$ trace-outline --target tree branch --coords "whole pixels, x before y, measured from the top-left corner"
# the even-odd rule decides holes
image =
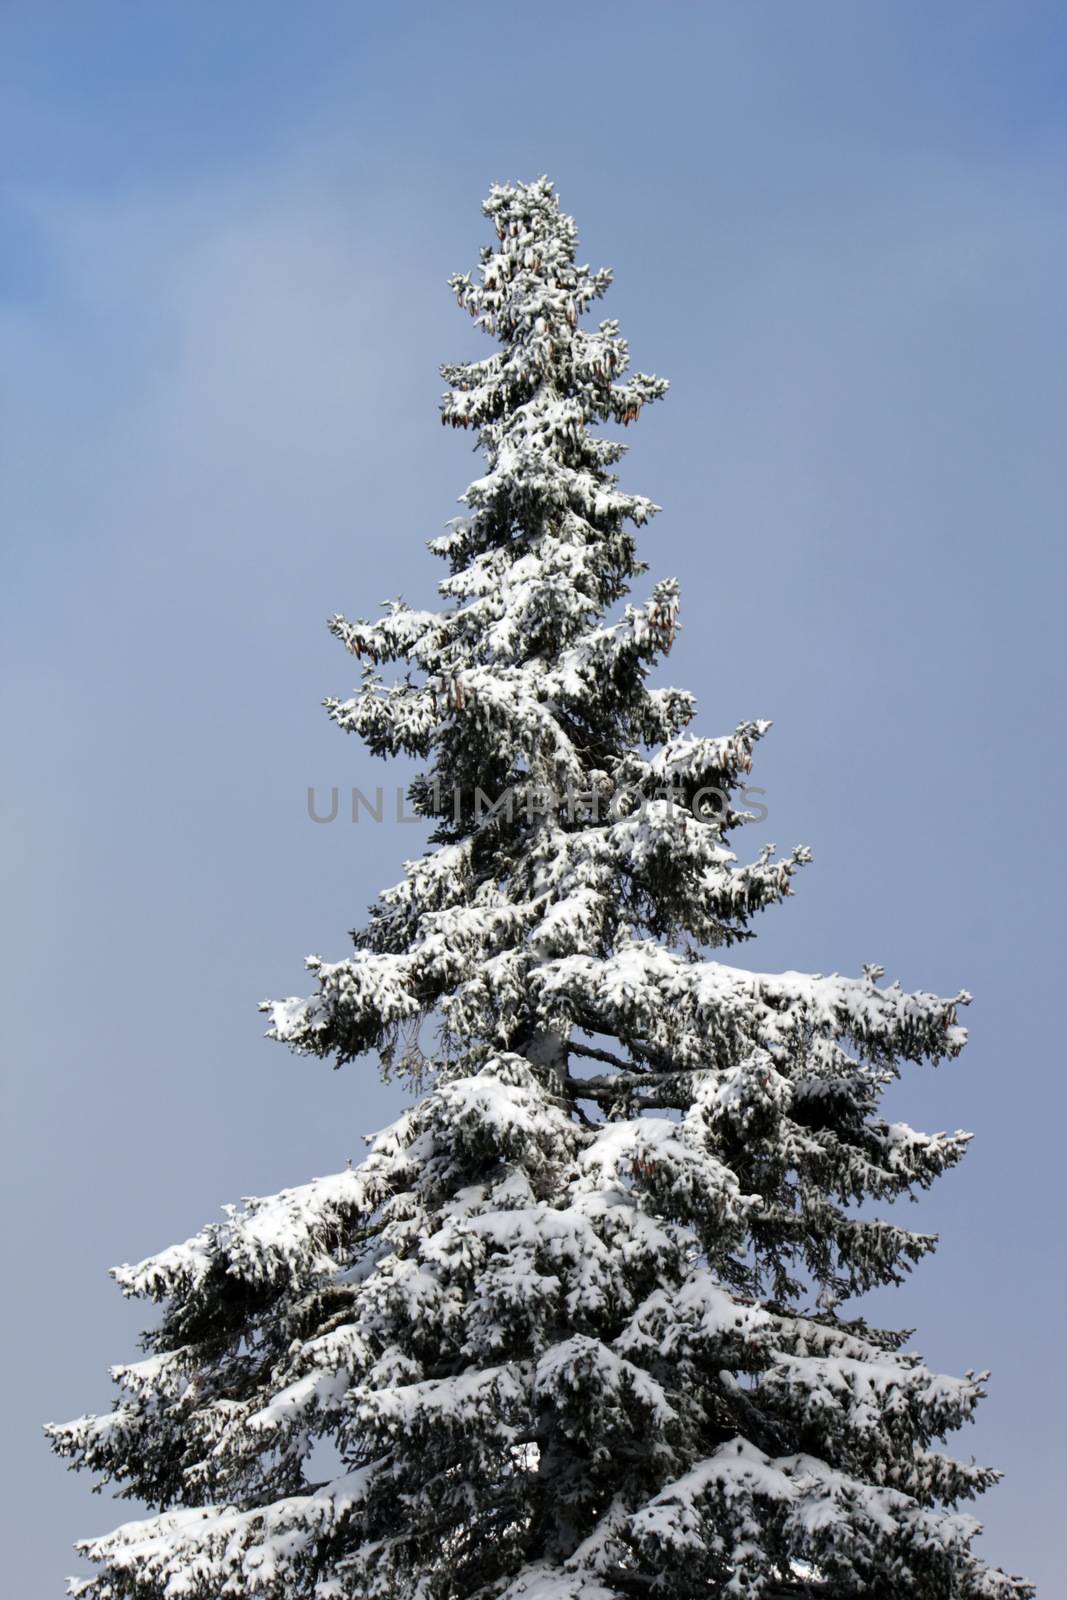
[[[571,1041],[567,1047],[568,1053],[579,1055],[607,1063],[627,1072],[632,1072],[638,1070],[634,1063],[625,1060],[601,1048]]]

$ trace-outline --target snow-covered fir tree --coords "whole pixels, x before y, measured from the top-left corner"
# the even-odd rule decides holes
[[[616,322],[582,323],[611,280],[577,263],[575,227],[546,180],[494,187],[484,207],[498,242],[452,284],[459,303],[500,347],[485,360],[444,367],[443,422],[474,431],[486,465],[435,551],[448,565],[438,612],[392,604],[375,623],[334,618],[330,628],[363,664],[359,693],[327,704],[331,718],[382,756],[405,751],[425,763],[411,801],[435,825],[430,848],[379,901],[342,960],[309,959],[315,993],[270,1004],[272,1035],[298,1051],[346,1063],[370,1054],[424,1095],[374,1142],[363,1166],[233,1209],[185,1243],[114,1273],[124,1293],[160,1303],[143,1359],[113,1371],[121,1392],[113,1411],[49,1429],[56,1450],[158,1510],[84,1546],[98,1570],[75,1591],[97,1599],[290,1600],[710,1600],[717,1596],[1008,1600],[1034,1591],[982,1562],[970,1547],[979,1524],[957,1509],[998,1475],[938,1448],[981,1399],[984,1375],[935,1376],[899,1335],[842,1313],[848,1298],[901,1278],[936,1242],[856,1205],[906,1195],[961,1159],[966,1134],[924,1134],[879,1116],[879,1098],[902,1064],[955,1056],[965,1040],[956,1013],[967,997],[904,992],[870,965],[858,977],[761,974],[708,958],[749,937],[753,914],[788,895],[806,852],[739,863],[727,840],[746,819],[741,793],[764,722],[746,722],[722,739],[692,734],[693,696],[647,683],[675,635],[678,589],[663,580],[641,605],[616,608],[643,569],[632,532],[658,508],[621,488],[612,470],[624,447],[595,429],[632,422],[668,385],[629,368]],[[319,1440],[331,1441],[341,1464],[329,1481],[311,1481],[309,1462]],[[421,1023],[441,1041],[430,1060],[413,1041]]]

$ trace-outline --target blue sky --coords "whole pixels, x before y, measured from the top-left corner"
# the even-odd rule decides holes
[[[438,568],[423,546],[451,515],[476,462],[436,418],[437,364],[478,350],[445,285],[486,237],[478,206],[490,181],[550,172],[579,221],[587,258],[617,269],[606,313],[620,318],[638,366],[671,377],[671,395],[634,430],[624,481],[665,506],[644,539],[653,576],[678,575],[685,610],[669,677],[697,691],[707,734],[757,715],[775,719],[754,774],[770,813],[750,842],[814,848],[795,900],[764,921],[751,965],[851,971],[877,960],[909,986],[974,991],[973,1042],[958,1064],[908,1074],[891,1105],[916,1126],[974,1128],[970,1157],[908,1216],[942,1234],[941,1252],[876,1309],[947,1370],[993,1367],[990,1400],[960,1447],[1007,1470],[981,1507],[989,1557],[1055,1588],[1062,1500],[1062,895],[1065,265],[1063,8],[1039,3],[614,5],[65,4],[6,5],[0,18],[0,362],[4,387],[0,498],[3,535],[3,954],[7,1120],[7,1567],[21,1600],[61,1594],[72,1540],[129,1516],[48,1457],[37,1425],[108,1405],[107,1365],[129,1357],[143,1313],[122,1303],[105,1270],[189,1234],[226,1202],[338,1168],[401,1103],[365,1063],[336,1074],[261,1040],[260,997],[301,991],[304,954],[340,955],[366,904],[419,845],[418,829],[309,823],[305,789],[392,781],[317,709],[353,679],[322,618],[371,612],[388,595],[430,601]]]

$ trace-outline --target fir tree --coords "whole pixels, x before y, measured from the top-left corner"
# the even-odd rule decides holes
[[[460,304],[501,347],[486,360],[444,367],[443,423],[474,430],[487,466],[434,550],[449,563],[440,612],[393,604],[379,621],[329,624],[364,666],[359,693],[327,710],[380,756],[407,751],[426,762],[411,801],[435,825],[430,848],[376,904],[346,959],[310,962],[316,993],[269,1004],[272,1037],[340,1064],[369,1053],[429,1091],[375,1141],[363,1166],[245,1205],[183,1244],[115,1273],[123,1292],[162,1305],[143,1360],[114,1371],[122,1394],[110,1414],[50,1428],[55,1449],[159,1510],[83,1546],[100,1570],[74,1590],[98,1599],[229,1596],[260,1600],[611,1600],[615,1597],[1025,1597],[1031,1586],[985,1566],[969,1548],[979,1524],[954,1509],[998,1477],[935,1446],[972,1415],[986,1375],[935,1376],[895,1333],[841,1315],[848,1298],[901,1278],[936,1242],[855,1205],[909,1194],[961,1159],[967,1134],[923,1134],[879,1117],[879,1097],[904,1063],[955,1056],[965,1040],[956,1012],[968,997],[904,992],[870,965],[860,977],[757,974],[707,957],[748,937],[754,913],[787,895],[806,852],[739,865],[727,839],[747,819],[740,797],[762,721],[716,739],[692,736],[693,697],[646,682],[673,639],[679,594],[673,580],[606,620],[641,571],[633,533],[658,507],[621,489],[612,470],[624,446],[591,430],[633,421],[668,385],[628,369],[628,349],[613,320],[582,326],[611,277],[576,264],[576,229],[545,179],[492,189],[484,208],[499,242],[451,283]],[[343,1465],[329,1482],[308,1481],[311,1449],[330,1439]],[[429,1061],[411,1041],[423,1020],[439,1026],[440,1048]]]

